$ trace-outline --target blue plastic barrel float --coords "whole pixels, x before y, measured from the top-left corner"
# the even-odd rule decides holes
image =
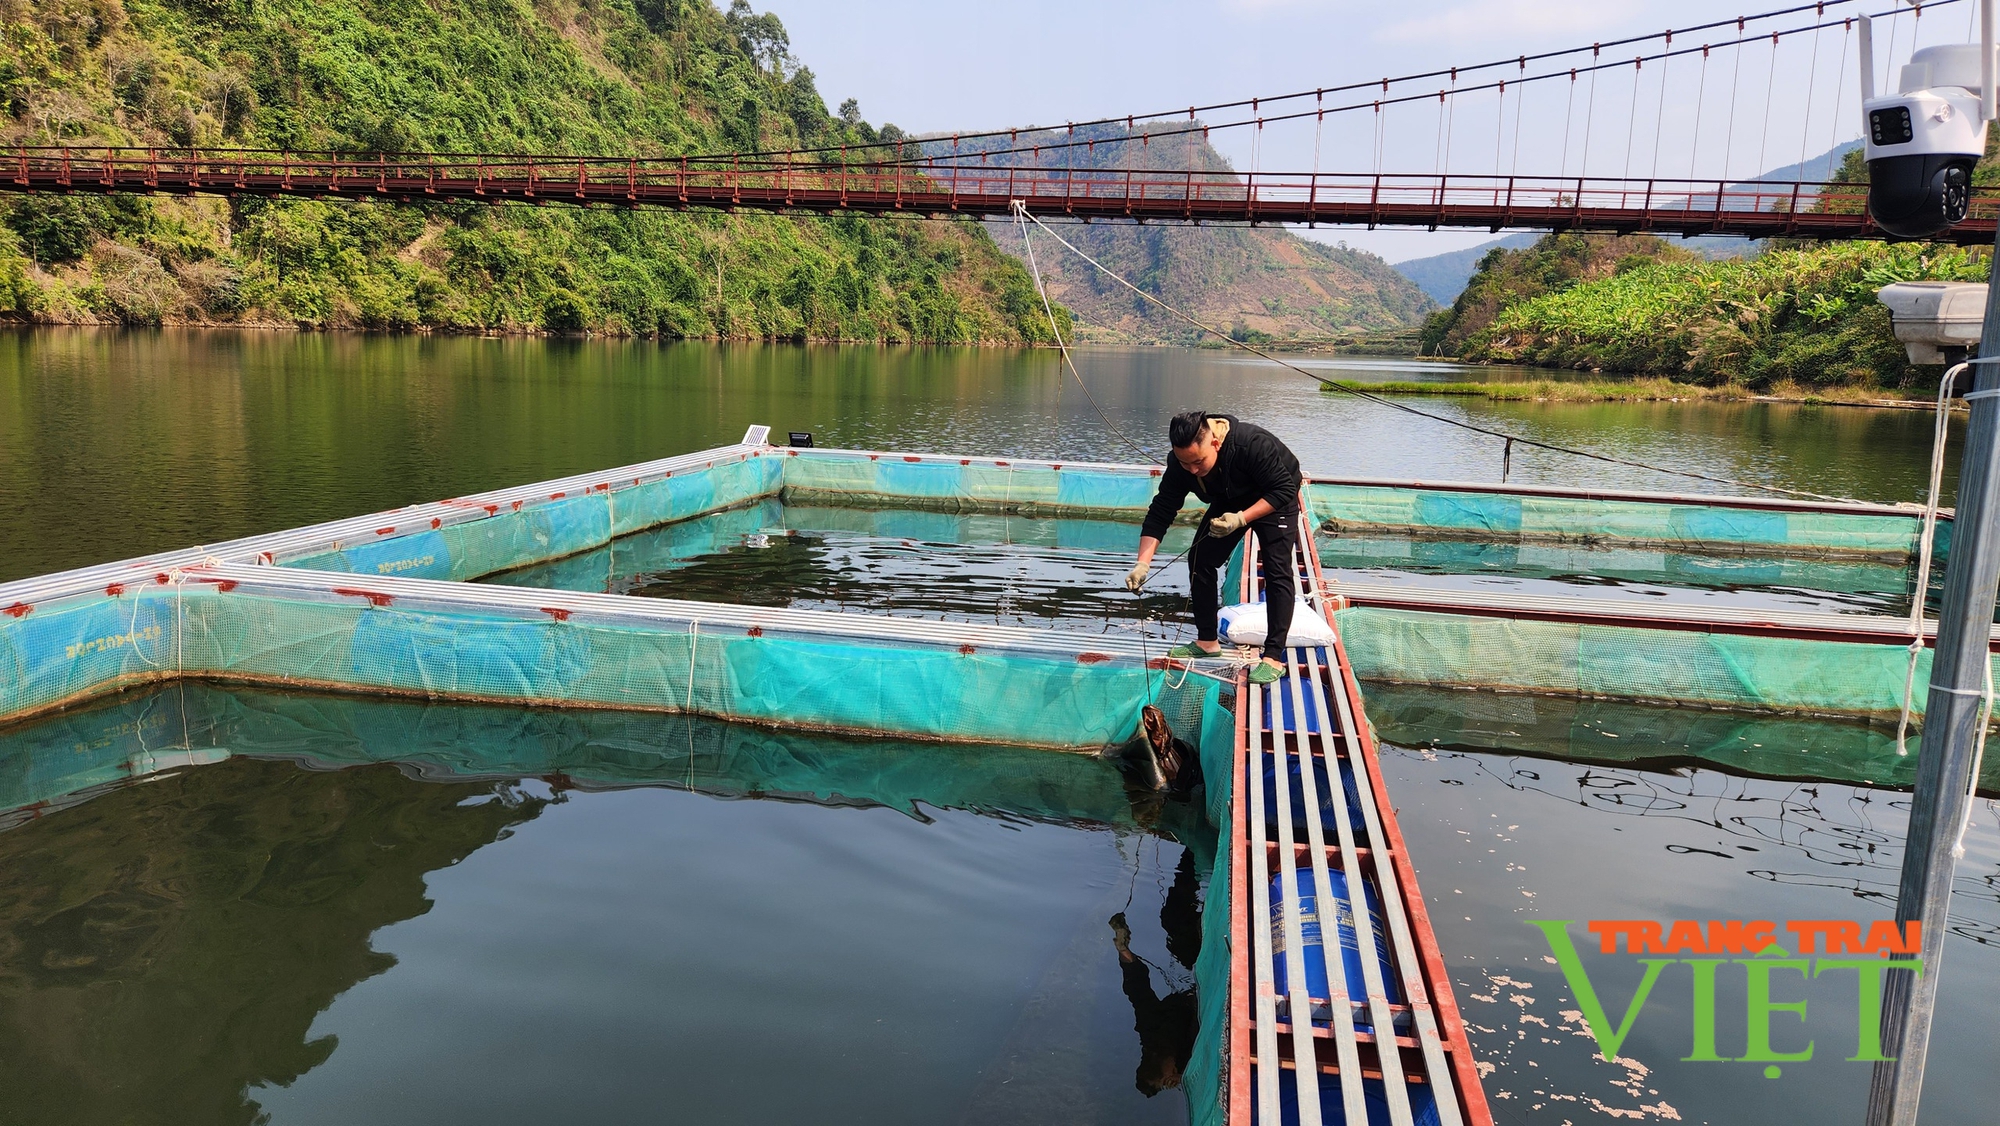
[[[1329,989],[1323,947],[1323,914],[1319,907],[1327,898],[1315,893],[1314,869],[1308,864],[1296,869],[1305,970],[1305,989],[1313,1000],[1311,1018],[1318,1024],[1330,1024]],[[1333,892],[1331,898],[1339,939],[1347,996],[1358,1001],[1367,997],[1347,875],[1330,867],[1327,873]],[[1380,900],[1375,888],[1363,879],[1364,899],[1373,936],[1377,966],[1390,1004],[1402,1003],[1401,985],[1390,963]],[[1289,992],[1282,899],[1283,872],[1273,876],[1270,886],[1270,910],[1276,991],[1281,1000]],[[1355,1013],[1356,1028],[1372,1031],[1372,1018],[1365,1008]]]
[[[1314,786],[1323,833],[1333,844],[1338,827],[1333,805],[1333,792],[1328,773],[1328,760],[1318,755],[1303,756],[1313,763]],[[1369,844],[1356,781],[1350,769],[1342,764],[1339,769],[1351,827],[1357,846],[1366,848]],[[1301,816],[1306,808],[1299,756],[1285,755],[1284,759],[1287,772],[1291,809]],[[1274,758],[1267,758],[1264,764],[1263,790],[1267,820],[1275,824],[1277,817],[1277,764]]]
[[[1296,868],[1306,991],[1312,997],[1311,1018],[1318,1025],[1331,1025],[1329,990],[1324,953],[1324,918],[1320,904],[1330,902],[1336,929],[1348,997],[1362,1000],[1367,995],[1347,876],[1338,870],[1328,869],[1333,895],[1317,895],[1314,869],[1309,864]],[[1391,966],[1380,900],[1376,890],[1365,879],[1361,881],[1375,948],[1374,955],[1388,1001],[1395,1005],[1403,1002],[1399,979]],[[1282,872],[1271,878],[1269,897],[1273,941],[1275,990],[1281,999],[1289,990],[1282,896]],[[1339,1076],[1320,1076],[1322,1120],[1330,1126],[1347,1126]],[[1427,1084],[1410,1084],[1408,1091],[1414,1126],[1436,1126],[1440,1121],[1432,1088]],[[1386,1089],[1379,1079],[1362,1080],[1369,1126],[1390,1126]],[[1296,1126],[1298,1119],[1295,1086],[1289,1080],[1280,1085],[1283,1126]],[[1356,1029],[1372,1033],[1372,1015],[1364,1008],[1355,1011]],[[1407,1034],[1409,1019],[1407,1011],[1396,1016],[1396,1031]]]

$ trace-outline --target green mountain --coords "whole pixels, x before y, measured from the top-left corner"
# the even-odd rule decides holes
[[[1281,227],[1200,226],[1095,222],[1059,227],[1065,238],[1153,295],[1222,330],[1249,339],[1318,340],[1411,327],[1435,306],[1421,290],[1375,254],[1305,239]],[[1082,340],[1106,342],[1190,343],[1200,335],[1047,239],[1036,239],[1036,255],[1053,298],[1070,308]],[[991,153],[991,164],[1065,166],[1080,178],[1125,169],[1232,174],[1231,165],[1198,134],[1147,136],[1145,128],[1079,127],[1074,135],[1088,145],[1034,153],[1032,136],[1049,137],[1048,131],[1023,131],[1022,140],[986,142],[985,150],[1028,146],[1029,152]],[[989,223],[1000,246],[1025,262],[1025,249],[1013,223]],[[954,150],[951,143],[932,140],[927,152],[941,158]],[[970,142],[959,145],[960,153],[982,151]]]
[[[1049,330],[1026,274],[975,223],[464,204],[382,205],[297,199],[27,196],[0,201],[0,318],[62,323],[175,323],[947,342],[1020,342],[1047,339]],[[737,0],[726,14],[701,0],[0,0],[0,126],[6,143],[238,146],[303,150],[527,151],[650,156],[863,141],[900,132],[867,126],[851,102],[832,117],[778,19]]]

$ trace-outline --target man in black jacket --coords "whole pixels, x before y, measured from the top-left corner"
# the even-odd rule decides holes
[[[1143,522],[1137,562],[1125,582],[1136,593],[1147,577],[1162,536],[1173,522],[1190,490],[1209,504],[1188,559],[1198,641],[1169,651],[1173,658],[1219,657],[1217,576],[1248,527],[1256,530],[1265,580],[1268,630],[1260,664],[1249,673],[1252,683],[1270,684],[1284,675],[1284,648],[1294,611],[1293,552],[1302,473],[1297,459],[1281,441],[1264,429],[1229,416],[1191,410],[1175,416],[1168,427],[1174,457],[1163,472],[1158,491]]]

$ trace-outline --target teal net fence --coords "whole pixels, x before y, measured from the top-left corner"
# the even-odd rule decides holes
[[[1209,827],[1227,826],[1233,761],[1232,701],[1217,678],[1159,668],[1157,647],[1137,632],[1099,634],[620,596],[463,581],[525,568],[574,569],[583,588],[625,535],[654,528],[645,545],[663,568],[760,531],[788,505],[832,506],[821,522],[944,544],[1012,535],[1007,516],[1074,518],[1037,531],[1058,547],[1126,551],[1157,486],[1156,468],[741,446],[0,586],[0,721],[61,709],[121,688],[179,678],[573,710],[519,722],[544,725],[546,758],[499,764],[468,761],[445,731],[416,758],[437,771],[544,769],[608,786],[646,778],[657,768],[633,732],[668,721],[705,733],[714,777],[776,791],[902,804],[938,795],[917,764],[856,777],[788,750],[782,731],[819,730],[916,741],[1096,752],[1131,741],[1141,704],[1158,703],[1203,758]],[[1570,700],[1651,700],[1742,711],[1889,719],[1902,703],[1904,645],[1519,619],[1357,606],[1336,615],[1356,672],[1388,694],[1386,737],[1442,722],[1394,693],[1482,688]],[[1776,561],[1775,577],[1811,581],[1811,566],[1903,567],[1918,534],[1915,513],[1891,508],[1316,481],[1305,492],[1315,525],[1335,531],[1517,551],[1582,545]],[[160,706],[101,725],[82,712],[34,729],[73,753],[0,757],[0,808],[29,809],[172,765],[201,762],[236,745],[279,746],[284,725],[313,722],[295,707],[226,708],[207,742],[194,736],[188,712]],[[1200,965],[1202,1034],[1185,1081],[1195,1122],[1220,1121],[1230,889],[1227,865],[1215,869]],[[1695,757],[1726,756],[1755,729],[1688,728],[1683,743]],[[963,785],[1013,807],[1064,799],[1011,792],[1008,779],[971,770]],[[1846,770],[1895,778],[1877,735],[1859,738]],[[1472,711],[1450,737],[1476,746],[1511,720]],[[1916,671],[1920,714],[1929,653]],[[1882,586],[1875,570],[1848,585]],[[1240,581],[1240,554],[1224,581]]]
[[[0,590],[0,718],[25,715],[133,684],[182,674],[528,703],[665,708],[764,722],[797,720],[831,728],[1075,747],[1118,739],[1145,681],[1143,646],[1087,660],[1082,655],[1120,642],[1065,640],[1060,675],[981,637],[935,638],[914,650],[842,634],[853,618],[830,617],[764,638],[724,627],[701,652],[702,610],[569,605],[558,593],[470,591],[454,582],[531,566],[581,566],[634,531],[665,526],[686,531],[645,537],[664,562],[705,551],[770,519],[776,501],[842,505],[874,531],[948,543],[1009,532],[968,526],[1014,513],[1091,518],[1053,524],[1056,541],[1087,550],[1116,550],[1157,487],[1157,468],[740,446],[15,584]],[[1341,614],[1359,672],[1376,681],[1505,689],[1880,718],[1901,706],[1902,646],[1482,618],[1360,607]],[[1663,542],[1722,555],[1740,549],[1783,561],[1780,577],[1807,580],[1801,559],[1886,560],[1911,549],[1915,515],[1877,505],[1845,509],[1784,503],[1314,482],[1306,492],[1315,520],[1331,526],[1488,538],[1497,544],[1614,542],[1629,550]]]
[[[1715,498],[1664,499],[1637,494],[1591,494],[1570,490],[1482,490],[1474,486],[1439,488],[1408,484],[1311,482],[1305,490],[1307,506],[1316,526],[1329,531],[1392,532],[1406,536],[1551,543],[1603,543],[1674,548],[1695,547],[1708,556],[1737,553],[1828,558],[1903,559],[1913,555],[1920,530],[1920,512],[1915,508],[1856,504],[1837,511],[1824,505]],[[1940,522],[1939,551],[1948,545],[1949,521]]]

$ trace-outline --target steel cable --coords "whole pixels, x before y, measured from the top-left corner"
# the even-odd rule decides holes
[[[1129,128],[1142,121],[1150,122],[1248,106],[1254,103],[1275,103],[1449,76],[1489,70],[1515,63],[1540,62],[1603,49],[1650,42],[1662,38],[1660,32],[1504,59],[1291,92],[1277,95],[1250,97],[1171,110],[1109,116],[1072,123],[1070,128],[1121,125]],[[1826,7],[1858,3],[1862,0],[1823,0],[1670,30],[1672,35],[1686,35],[1734,24],[1741,31],[1747,24],[1810,11],[1823,13]],[[881,141],[859,144],[812,146],[731,153],[691,154],[690,159],[726,158],[732,156],[792,156],[893,147],[897,141]],[[984,140],[1031,131],[1017,128],[987,130],[954,134],[959,140]],[[1964,0],[1936,0],[1930,7],[1944,6]]]
[[[1408,414],[1529,447],[1663,474],[1839,504],[1863,504],[1855,499],[1672,468],[1536,440],[1427,411],[1333,380],[1293,364],[1249,343],[1234,338],[1140,288],[1066,240],[1036,216],[1017,204],[1016,215],[1034,223],[1067,249],[1133,293],[1206,334],[1336,390]]]

